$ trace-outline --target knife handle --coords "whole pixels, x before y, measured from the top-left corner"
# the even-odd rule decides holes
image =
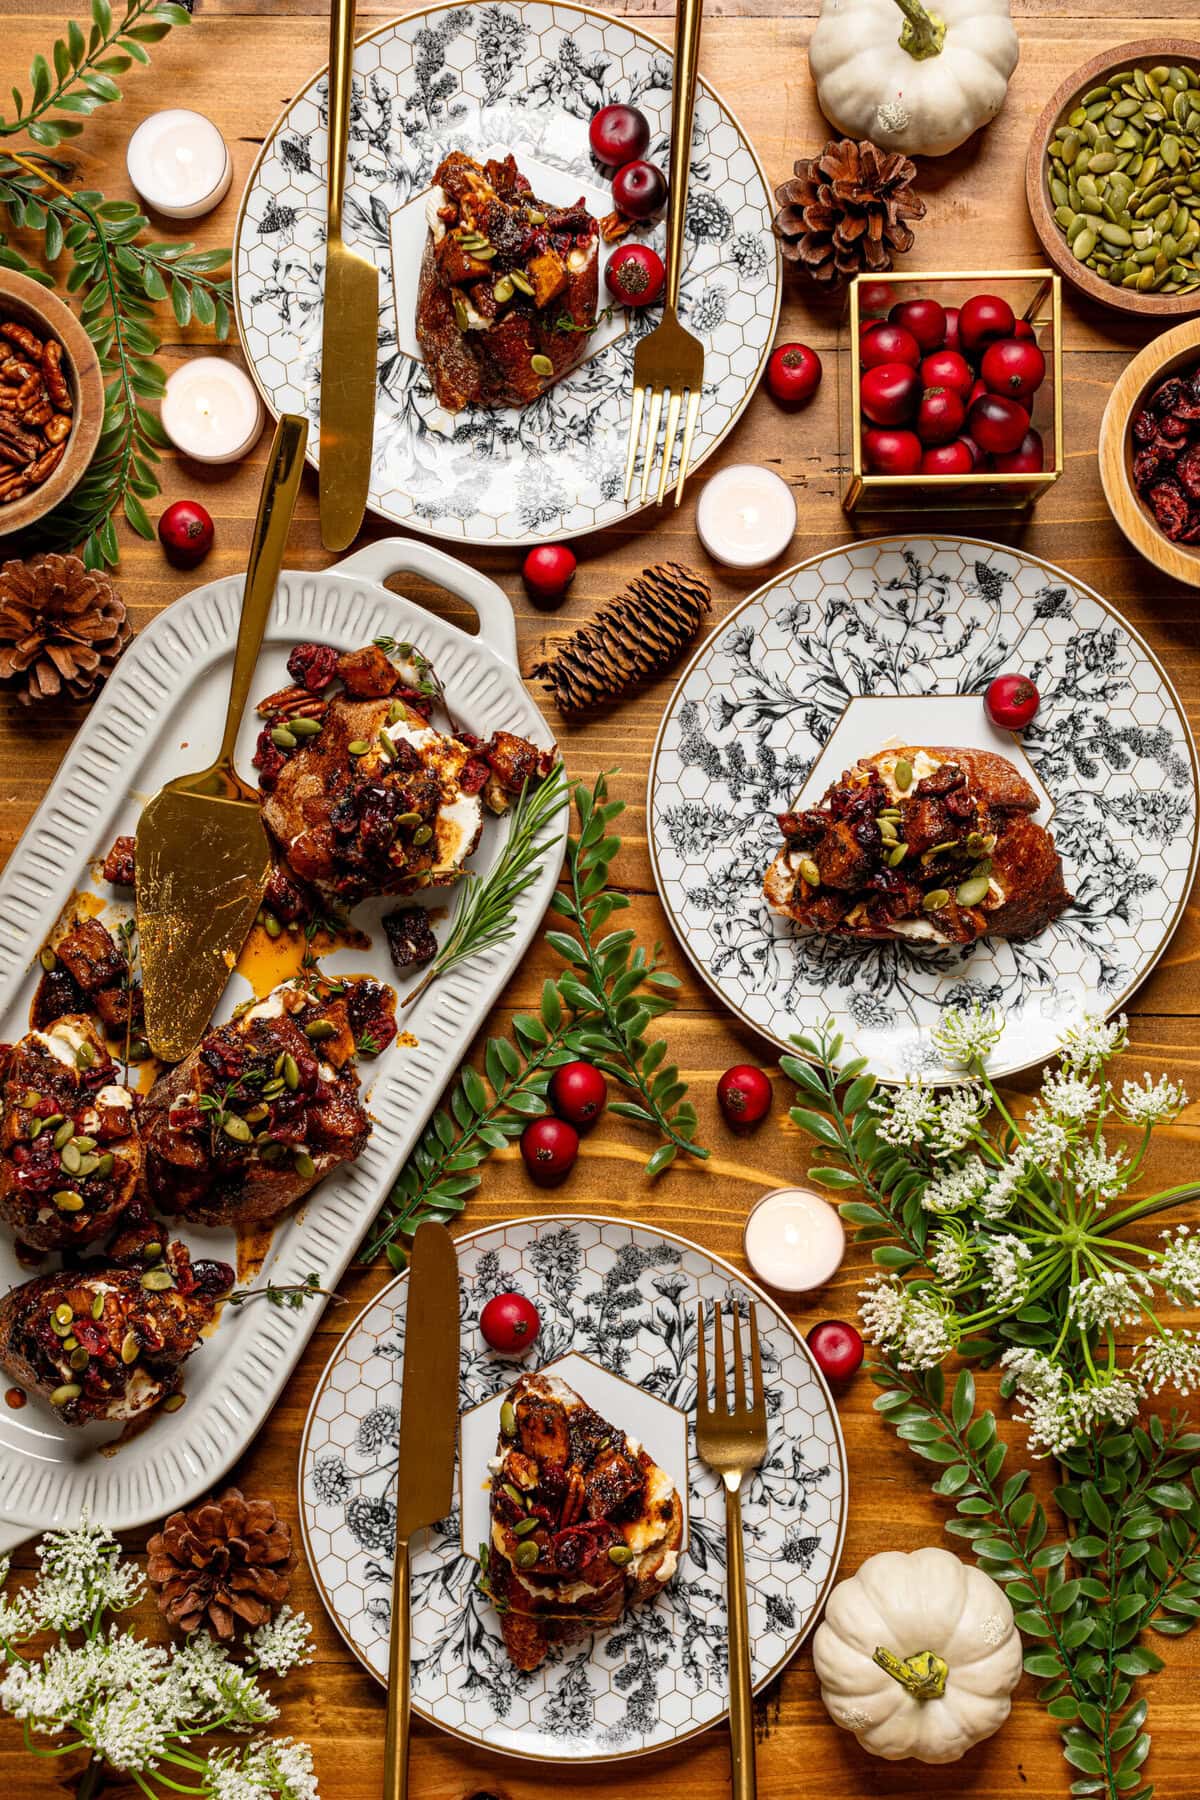
[[[331,0],[329,78],[328,83],[327,236],[340,238],[349,130],[355,24],[355,0]]]
[[[408,1744],[410,1724],[410,1613],[409,1544],[407,1539],[398,1539],[395,1546],[392,1593],[388,1672],[388,1699],[385,1746],[384,1800],[406,1800],[408,1785]]]
[[[255,670],[282,562],[304,465],[304,453],[308,429],[305,417],[284,413],[277,424],[265,472],[247,567],[225,727],[217,763],[232,773],[237,738]]]

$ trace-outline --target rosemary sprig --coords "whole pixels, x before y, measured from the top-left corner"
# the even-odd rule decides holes
[[[548,847],[547,830],[567,798],[568,786],[563,764],[559,761],[539,787],[524,785],[512,809],[508,836],[493,868],[484,876],[469,871],[464,877],[449,934],[419,983],[404,997],[403,1006],[411,1005],[432,982],[460,964],[510,940],[515,929],[515,905],[535,879]]]
[[[663,1039],[645,1040],[652,1022],[673,1007],[674,977],[658,966],[658,948],[649,956],[629,930],[601,935],[613,913],[628,906],[628,897],[609,888],[610,865],[621,845],[612,829],[625,804],[608,800],[606,778],[602,775],[590,792],[578,783],[573,790],[581,831],[568,843],[568,889],[555,895],[554,908],[574,924],[577,933],[548,931],[545,941],[570,964],[558,980],[545,981],[538,1015],[515,1014],[510,1037],[495,1037],[485,1045],[484,1075],[465,1063],[445,1105],[434,1113],[408,1158],[358,1258],[367,1263],[384,1251],[396,1269],[407,1264],[403,1243],[426,1218],[446,1222],[463,1211],[468,1197],[480,1184],[479,1168],[489,1155],[517,1138],[530,1120],[548,1111],[546,1093],[555,1068],[576,1058],[588,1058],[636,1096],[634,1102],[613,1102],[609,1109],[653,1127],[661,1140],[646,1163],[646,1173],[657,1177],[681,1150],[702,1160],[709,1152],[692,1141],[697,1119]]]

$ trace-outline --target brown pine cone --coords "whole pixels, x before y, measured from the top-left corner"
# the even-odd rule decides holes
[[[640,683],[665,670],[696,635],[702,617],[711,607],[711,592],[705,579],[691,568],[671,562],[649,568],[568,638],[551,641],[551,654],[533,667],[530,675],[541,679],[563,714],[578,713],[628,694]]]
[[[894,256],[910,250],[915,236],[906,221],[924,218],[926,205],[910,188],[916,174],[915,164],[901,153],[883,151],[868,140],[831,140],[816,158],[797,160],[793,177],[775,190],[780,209],[773,222],[785,258],[804,267],[814,280],[834,285],[864,270],[883,271],[892,268]]]
[[[221,1641],[232,1639],[237,1619],[252,1627],[264,1624],[276,1614],[290,1591],[289,1571],[294,1565],[289,1526],[279,1518],[271,1500],[246,1498],[233,1486],[215,1499],[209,1499],[190,1509],[173,1513],[148,1544],[147,1576],[161,1613],[185,1634],[205,1623]]]
[[[0,567],[0,679],[16,688],[20,701],[27,706],[58,697],[75,701],[87,699],[112,670],[132,635],[121,595],[104,573],[87,569],[79,557],[43,554],[25,562],[13,559]]]

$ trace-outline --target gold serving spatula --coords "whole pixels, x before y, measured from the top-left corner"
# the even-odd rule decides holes
[[[457,1257],[451,1235],[443,1224],[426,1220],[413,1238],[406,1315],[396,1501],[396,1536],[392,1594],[384,1784],[384,1800],[407,1800],[407,1769],[411,1698],[409,1553],[412,1534],[446,1516],[452,1507],[455,1448],[458,1433],[459,1301]]]
[[[304,464],[307,420],[285,413],[278,422],[268,461],[248,562],[224,734],[216,760],[201,771],[171,779],[143,809],[136,833],[136,908],[145,1005],[146,1036],[155,1055],[168,1063],[180,1061],[203,1036],[261,904],[272,862],[257,793],[236,773],[234,751],[280,569]]]
[[[348,250],[341,237],[350,114],[355,12],[354,0],[331,0],[330,55],[328,86],[328,151],[326,248],[320,402],[320,518],[322,543],[331,551],[349,546],[361,525],[369,487],[375,412],[379,300],[379,276],[375,263]]]

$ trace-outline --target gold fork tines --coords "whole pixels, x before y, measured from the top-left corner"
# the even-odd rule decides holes
[[[644,506],[650,498],[664,399],[669,394],[655,499],[662,506],[670,483],[681,414],[684,419],[683,439],[679,447],[674,504],[679,507],[688,473],[703,383],[704,359],[702,343],[679,323],[678,312],[682,271],[684,227],[698,61],[702,0],[677,0],[675,62],[669,172],[669,207],[667,225],[667,271],[662,319],[654,331],[639,341],[635,352],[632,406],[625,475],[624,497],[627,502],[632,492],[644,412],[649,398],[646,439],[642,462],[639,503]]]
[[[697,1369],[696,1438],[698,1454],[724,1482],[726,1511],[727,1595],[733,1800],[754,1800],[756,1790],[747,1596],[739,1494],[745,1476],[760,1466],[767,1449],[767,1423],[760,1348],[753,1304],[749,1307],[747,1322],[750,1358],[750,1397],[747,1401],[740,1307],[732,1309],[733,1398],[730,1406],[721,1305],[714,1305],[712,1399],[710,1404],[704,1301],[697,1307]]]

